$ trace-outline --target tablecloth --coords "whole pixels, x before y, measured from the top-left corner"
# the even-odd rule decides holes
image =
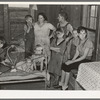
[[[89,63],[83,63],[79,65],[78,73],[77,76],[76,81],[86,90],[100,90],[100,62],[91,62]]]

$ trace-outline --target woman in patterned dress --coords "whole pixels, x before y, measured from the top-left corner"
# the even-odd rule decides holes
[[[48,62],[50,59],[50,37],[51,39],[52,35],[50,35],[50,30],[55,31],[55,27],[50,23],[47,22],[47,18],[45,14],[43,13],[39,13],[38,16],[38,20],[35,24],[34,26],[35,38],[35,45],[39,44],[43,46],[44,48],[45,53],[48,58]]]
[[[71,41],[68,40],[72,37],[73,26],[72,28],[72,25],[66,20],[68,20],[68,16],[66,12],[63,11],[59,12],[58,17],[59,24],[58,22],[57,26],[59,29],[59,27],[63,28],[64,32],[64,38],[65,38],[69,41],[66,46],[66,49],[65,54],[63,58],[63,62],[68,61],[66,60],[70,59],[70,53],[71,45]]]

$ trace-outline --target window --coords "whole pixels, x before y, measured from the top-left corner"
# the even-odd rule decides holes
[[[86,6],[83,6],[83,17],[82,24],[85,28],[86,27],[90,29],[94,29],[95,31],[96,27],[97,16],[97,12],[98,6],[90,5]]]

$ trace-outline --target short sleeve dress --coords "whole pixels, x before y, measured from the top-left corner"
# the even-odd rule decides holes
[[[49,36],[50,30],[54,30],[55,29],[53,25],[50,23],[46,23],[48,22],[44,23],[44,24],[41,28],[38,23],[35,23],[34,27],[35,37],[35,45],[39,44],[43,46],[45,51],[46,55],[50,55],[50,48],[49,50],[50,44],[50,40]]]
[[[83,55],[86,48],[89,48],[89,51],[86,57],[86,59],[92,60],[91,59],[92,53],[94,49],[94,47],[92,41],[91,41],[88,39],[87,38],[84,42],[84,43],[81,44],[81,42],[78,46],[79,56],[82,56]]]
[[[54,39],[51,44],[52,47],[60,48],[60,52],[58,53],[54,51],[51,52],[51,58],[48,65],[48,69],[49,73],[51,73],[55,74],[59,76],[61,75],[61,68],[63,57],[64,52],[66,47],[66,41],[64,40],[59,44],[57,46],[57,39]]]
[[[61,24],[58,23],[57,27],[59,27],[63,28],[65,35],[64,33],[64,38],[68,38],[72,37],[72,33],[73,29],[72,25],[69,23],[68,23],[64,26],[63,27],[59,25]],[[63,62],[66,62],[69,58],[70,60],[70,55],[71,45],[71,41],[68,41],[67,45],[66,46],[66,50],[63,58]]]

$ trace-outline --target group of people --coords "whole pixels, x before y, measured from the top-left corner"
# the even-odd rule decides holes
[[[37,17],[38,19],[37,23],[36,21],[35,23],[31,15],[26,15],[25,18],[24,34],[25,48],[25,58],[27,58],[34,54],[34,50],[36,45],[40,45],[43,46],[45,52],[44,52],[48,59],[48,67],[47,69],[50,76],[48,87],[60,88],[63,90],[69,89],[68,88],[68,84],[70,72],[73,69],[78,69],[79,64],[82,63],[86,62],[90,62],[91,60],[93,49],[94,49],[93,44],[88,38],[88,36],[87,29],[81,26],[76,29],[73,28],[71,24],[67,21],[68,17],[67,13],[62,11],[58,13],[58,23],[56,28],[50,23],[49,23],[45,14],[43,13],[39,13]],[[2,44],[0,41],[0,45]],[[1,49],[1,45],[0,47]]]
[[[88,36],[87,29],[81,26],[76,29],[73,29],[72,25],[67,21],[68,17],[67,13],[62,11],[58,15],[58,21],[57,28],[56,28],[50,23],[48,23],[46,15],[43,13],[39,13],[37,19],[38,17],[38,21],[35,23],[34,24],[32,18],[29,14],[25,17],[26,21],[25,29],[26,49],[26,58],[31,52],[30,51],[34,49],[34,48],[37,44],[41,44],[44,48],[46,56],[47,54],[48,60],[48,72],[50,76],[49,84],[48,86],[50,87],[59,88],[59,87],[64,90],[68,89],[68,84],[70,72],[73,69],[78,69],[79,64],[82,63],[86,62],[90,62],[91,60],[93,49],[94,49],[93,44],[88,38]]]

